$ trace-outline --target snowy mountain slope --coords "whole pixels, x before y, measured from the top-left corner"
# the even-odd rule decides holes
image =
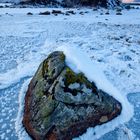
[[[31,3],[29,2],[34,3],[43,4],[47,5],[45,4],[53,4],[57,6],[60,5],[58,6],[67,7],[73,7],[82,5],[85,6],[100,6],[108,8],[107,7],[113,8],[120,5],[121,1],[119,0],[102,0],[104,1],[96,0],[95,1],[89,0],[1,0],[0,3],[5,2],[17,3],[22,2],[29,3],[27,2]]]
[[[0,3],[10,2],[13,3],[18,3],[22,0],[0,0]]]
[[[91,139],[99,137],[100,140],[117,140],[140,139],[139,129],[140,125],[140,115],[139,111],[140,107],[140,82],[139,78],[140,68],[139,66],[140,62],[140,20],[139,9],[127,11],[123,11],[123,15],[119,16],[115,14],[115,11],[110,11],[110,15],[100,15],[106,13],[103,9],[98,11],[93,11],[92,9],[76,10],[74,11],[78,14],[69,16],[61,15],[56,16],[52,15],[48,16],[41,16],[37,14],[41,11],[51,10],[53,9],[13,9],[3,8],[0,12],[0,53],[0,109],[2,113],[0,113],[0,139],[15,139],[22,138],[26,135],[21,126],[21,120],[24,100],[23,100],[24,94],[26,90],[29,78],[33,76],[40,62],[51,52],[62,46],[67,46],[77,48],[86,53],[87,55],[94,63],[99,65],[101,70],[104,71],[107,78],[123,95],[126,99],[128,97],[129,102],[134,106],[134,115],[129,122],[112,129],[110,132],[102,136],[101,135],[100,131],[107,133],[105,124],[101,130],[97,131],[99,129],[89,129],[87,133],[80,138],[83,139],[87,139],[87,137]],[[32,12],[34,16],[27,16],[26,12]],[[78,13],[82,11],[89,12],[82,15]],[[19,92],[21,97],[18,99]],[[16,127],[14,126],[16,121]],[[113,122],[111,125],[114,126]],[[127,94],[132,93],[134,94]]]

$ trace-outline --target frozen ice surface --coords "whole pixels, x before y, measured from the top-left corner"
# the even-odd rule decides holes
[[[95,129],[90,128],[87,133],[78,138],[83,140],[96,138],[102,140],[140,140],[140,135],[139,131],[140,125],[140,100],[139,102],[140,94],[140,36],[140,10],[136,9],[128,11],[124,10],[122,11],[123,15],[117,16],[114,11],[110,11],[110,15],[101,15],[99,14],[107,12],[103,9],[96,11],[89,9],[74,10],[77,14],[69,16],[61,15],[56,16],[52,15],[48,16],[41,16],[36,13],[43,11],[51,11],[51,8],[43,9],[44,8],[33,9],[28,8],[18,9],[2,8],[0,11],[0,111],[1,109],[0,118],[0,139],[3,140],[10,139],[15,140],[25,136],[25,140],[28,136],[22,127],[20,116],[23,112],[23,104],[28,80],[33,76],[41,61],[47,57],[49,53],[61,46],[76,48],[85,53],[90,60],[95,64],[97,64],[106,77],[125,99],[128,99],[128,103],[133,105],[134,111],[133,117],[129,118],[130,120],[114,128],[104,135],[98,133],[98,137],[95,137],[96,134]],[[26,12],[32,12],[33,16],[28,16]],[[87,12],[83,15],[78,14],[80,12],[81,11]],[[64,11],[67,9],[59,9]],[[106,128],[105,125],[101,126]],[[19,131],[20,127],[22,131]]]

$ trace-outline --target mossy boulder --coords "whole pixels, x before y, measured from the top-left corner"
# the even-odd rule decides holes
[[[120,103],[112,97],[103,91],[98,89],[94,82],[90,82],[83,73],[75,73],[65,62],[65,55],[61,52],[57,51],[50,54],[47,59],[44,60],[40,65],[36,73],[30,83],[26,94],[25,101],[25,107],[23,120],[23,124],[28,133],[33,139],[38,140],[69,140],[80,135],[84,133],[88,127],[93,127],[97,125],[100,125],[107,122],[120,114],[122,108]]]

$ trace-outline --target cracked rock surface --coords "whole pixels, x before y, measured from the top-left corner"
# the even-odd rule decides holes
[[[115,99],[103,91],[99,89],[96,86],[94,82],[90,82],[84,75],[83,73],[75,73],[71,68],[66,65],[65,60],[65,55],[61,52],[57,51],[50,54],[47,59],[44,60],[40,65],[36,73],[30,83],[25,98],[25,106],[23,120],[23,124],[26,130],[31,137],[36,140],[69,140],[80,135],[84,133],[88,127],[93,127],[97,125],[100,125],[109,121],[118,116],[121,112],[122,107],[120,103]]]

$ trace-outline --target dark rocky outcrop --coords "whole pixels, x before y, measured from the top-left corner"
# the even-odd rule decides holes
[[[74,137],[76,137],[84,133],[88,127],[93,127],[97,125],[100,125],[112,119],[120,114],[122,108],[120,103],[112,97],[103,91],[98,89],[94,83],[89,81],[84,75],[83,73],[76,73],[66,65],[65,60],[65,55],[61,52],[54,52],[48,56],[48,58],[43,61],[39,67],[35,75],[31,81],[29,85],[28,90],[25,97],[25,107],[23,120],[23,124],[28,133],[33,139],[38,140],[70,140]]]
[[[57,5],[65,7],[69,7],[82,6],[90,6],[94,7],[92,6],[96,7],[94,6],[109,7],[111,4],[111,7],[115,7],[120,5],[121,1],[119,0],[22,0],[22,4],[25,3],[25,4],[30,3],[30,4],[33,3],[43,4],[48,5],[52,5],[56,6]]]

